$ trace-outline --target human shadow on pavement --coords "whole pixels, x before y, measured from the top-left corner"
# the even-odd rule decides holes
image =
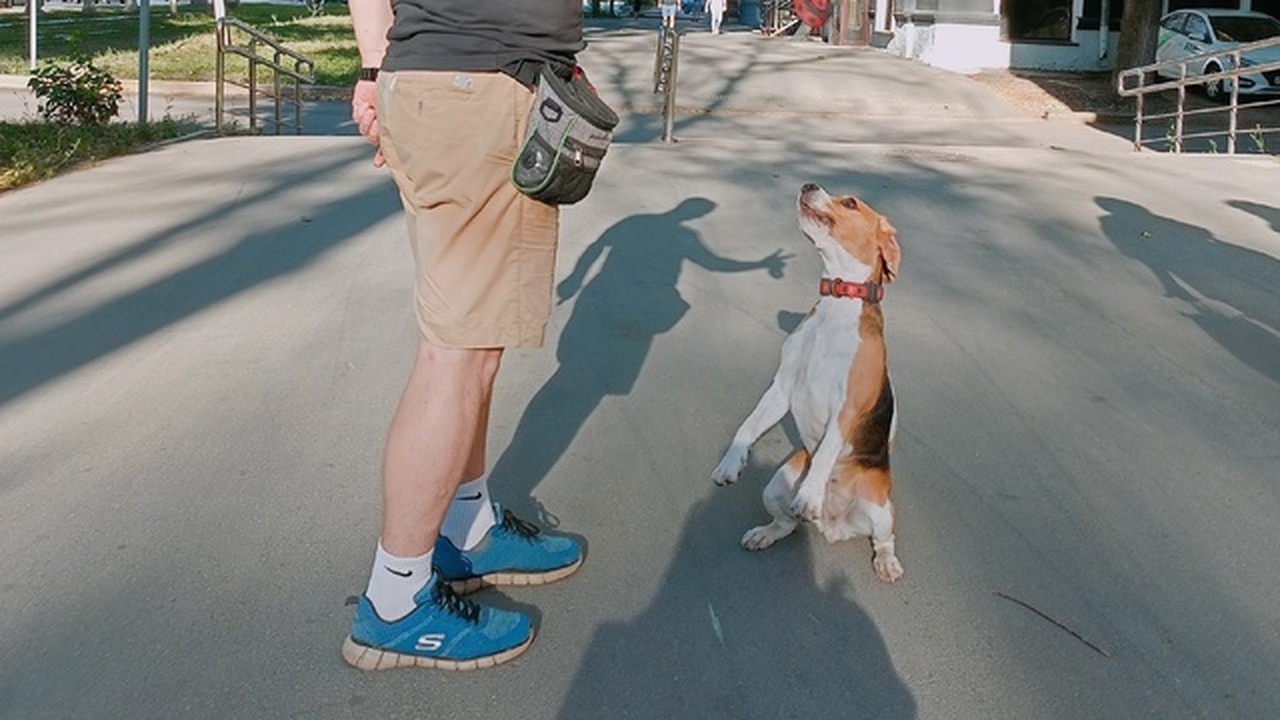
[[[1168,297],[1184,301],[1190,308],[1185,314],[1209,336],[1239,360],[1273,382],[1280,382],[1280,296],[1280,262],[1269,256],[1219,239],[1205,229],[1156,215],[1134,203],[1110,197],[1097,197],[1096,202],[1107,214],[1101,217],[1101,228],[1108,239],[1123,253],[1146,264],[1161,282]]]
[[[715,203],[704,198],[690,198],[666,213],[633,215],[606,229],[580,256],[571,274],[557,285],[556,293],[560,303],[577,296],[573,311],[561,333],[557,350],[558,368],[532,398],[520,420],[510,444],[491,468],[490,483],[501,499],[518,511],[538,516],[545,525],[557,526],[556,518],[533,499],[533,490],[546,476],[605,397],[629,395],[642,370],[655,337],[675,328],[689,308],[676,286],[686,260],[712,272],[768,271],[775,279],[782,276],[786,258],[778,251],[760,260],[737,260],[714,254],[687,223],[714,211]],[[586,276],[602,257],[604,263],[589,281]]]
[[[755,492],[729,499],[728,495],[747,488],[719,490],[692,508],[675,543],[672,560],[653,599],[641,613],[624,621],[600,625],[583,654],[558,716],[566,720],[585,718],[735,718],[875,718],[879,720],[911,719],[918,713],[913,695],[899,676],[874,620],[849,597],[849,579],[815,582],[810,544],[821,540],[806,527],[764,552],[746,552],[737,543],[744,529],[765,517]],[[875,583],[863,553],[852,553],[846,573],[865,573],[868,583]],[[633,592],[647,592],[650,578],[637,578]]]

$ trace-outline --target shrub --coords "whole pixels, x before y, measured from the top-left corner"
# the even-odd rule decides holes
[[[117,114],[122,96],[122,84],[108,72],[93,65],[91,60],[81,57],[72,60],[68,65],[48,64],[34,71],[28,82],[29,87],[37,97],[39,110],[46,120],[57,123],[92,125],[102,125],[109,121]]]

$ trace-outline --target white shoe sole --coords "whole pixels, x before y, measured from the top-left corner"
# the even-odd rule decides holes
[[[450,660],[398,653],[393,651],[362,645],[349,636],[344,641],[342,651],[343,659],[353,667],[366,671],[383,670],[408,667],[416,667],[463,671],[490,668],[514,659],[525,652],[533,642],[534,634],[532,628],[528,639],[520,645],[490,656],[466,660]]]
[[[583,563],[584,558],[580,556],[577,561],[569,565],[541,573],[492,573],[481,576],[454,581],[445,581],[455,593],[462,595],[469,594],[487,587],[500,586],[537,586],[552,583],[562,579],[576,572]]]

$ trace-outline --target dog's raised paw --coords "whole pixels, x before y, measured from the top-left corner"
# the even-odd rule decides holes
[[[712,480],[718,485],[722,486],[732,484],[736,482],[746,462],[746,453],[732,447],[724,456],[711,475]]]
[[[802,493],[797,493],[789,508],[789,513],[794,517],[805,520],[813,521],[817,521],[820,516],[822,504],[820,500],[815,501],[807,497]]]

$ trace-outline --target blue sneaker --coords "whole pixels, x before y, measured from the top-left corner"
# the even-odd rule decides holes
[[[522,614],[479,605],[457,596],[436,572],[414,599],[417,603],[415,610],[402,619],[392,622],[383,621],[365,596],[359,598],[351,632],[343,644],[343,657],[348,664],[363,670],[379,670],[400,667],[424,667],[454,670],[468,670],[492,667],[517,657],[529,647],[533,639],[533,630],[528,617]]]
[[[584,560],[579,543],[568,537],[543,535],[537,527],[516,517],[512,512],[494,503],[495,515],[501,519],[472,550],[461,551],[447,538],[439,536],[432,559],[436,570],[457,593],[466,594],[491,585],[541,585],[559,580],[575,572]]]

